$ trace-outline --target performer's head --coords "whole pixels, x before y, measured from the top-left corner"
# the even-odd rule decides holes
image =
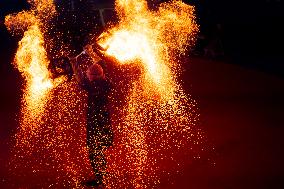
[[[92,82],[93,81],[101,79],[105,79],[105,77],[103,69],[99,64],[92,64],[87,70],[86,74],[88,79]]]

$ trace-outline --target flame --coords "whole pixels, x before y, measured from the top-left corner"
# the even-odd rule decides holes
[[[183,141],[192,140],[192,127],[198,118],[198,113],[194,112],[195,102],[185,95],[178,81],[178,76],[180,72],[177,55],[185,52],[187,46],[193,44],[198,27],[195,21],[194,7],[185,4],[181,1],[175,0],[160,5],[159,9],[155,11],[149,10],[146,0],[116,0],[116,10],[120,19],[120,23],[101,35],[100,44],[107,49],[107,53],[119,60],[121,64],[129,64],[138,63],[142,68],[142,73],[139,78],[130,85],[130,93],[126,100],[126,107],[118,110],[118,115],[123,115],[113,127],[117,126],[116,135],[118,139],[114,146],[114,163],[108,165],[111,173],[106,178],[107,188],[126,188],[125,183],[130,183],[130,188],[147,188],[157,177],[154,173],[160,157],[164,158],[161,152],[168,151],[172,154],[186,145]],[[46,155],[53,160],[58,161],[58,165],[52,168],[58,170],[65,169],[64,176],[69,174],[70,184],[79,182],[78,178],[87,174],[83,171],[88,162],[85,147],[85,127],[78,127],[82,130],[77,133],[78,125],[86,125],[84,118],[86,94],[76,88],[75,81],[61,85],[57,91],[51,91],[65,78],[60,78],[56,80],[51,79],[47,67],[49,62],[45,48],[44,36],[49,19],[56,14],[55,8],[52,0],[27,0],[32,6],[31,11],[23,11],[17,14],[9,15],[5,18],[5,23],[9,30],[16,33],[24,33],[15,57],[15,65],[26,80],[22,105],[21,131],[16,134],[19,150],[19,156],[27,155],[26,146],[33,152],[45,152],[49,150]],[[174,152],[170,147],[171,141],[175,146]],[[71,160],[75,153],[76,162]],[[77,153],[72,149],[77,145]],[[32,162],[27,166],[33,166],[36,162]],[[45,161],[40,161],[46,167]],[[30,153],[36,157],[37,153]],[[182,139],[175,137],[180,135]],[[152,145],[157,143],[161,145]]]
[[[116,10],[119,17],[119,24],[111,28],[100,36],[99,40],[99,44],[106,49],[107,54],[116,58],[120,64],[140,64],[142,68],[142,73],[139,79],[133,82],[134,84],[128,97],[128,102],[122,122],[118,127],[121,128],[120,134],[123,136],[121,144],[126,150],[126,157],[121,164],[128,165],[125,172],[133,176],[131,183],[131,187],[138,188],[148,188],[148,181],[153,179],[157,182],[155,174],[155,162],[159,161],[151,156],[157,157],[160,152],[170,147],[170,142],[175,144],[175,151],[183,146],[192,138],[190,134],[193,130],[192,126],[198,121],[198,115],[195,111],[195,101],[187,97],[178,81],[178,77],[181,71],[178,58],[180,54],[185,53],[188,47],[194,44],[198,26],[195,21],[194,7],[186,4],[179,0],[173,0],[167,3],[162,3],[156,11],[148,9],[147,0],[116,0]],[[113,182],[115,176],[111,176],[109,180],[109,188],[121,187],[125,187],[124,180],[119,184]],[[161,149],[151,149],[153,144],[149,143],[151,136],[164,147]],[[182,139],[178,139],[172,136],[181,136]],[[115,169],[120,169],[119,166],[113,165]],[[120,178],[118,171],[114,171],[118,176]],[[161,134],[157,139],[157,133]],[[144,175],[149,175],[146,179]]]
[[[146,0],[116,0],[116,9],[120,18],[120,24],[112,29],[107,33],[103,33],[99,42],[103,47],[107,49],[106,53],[118,59],[122,64],[134,62],[138,60],[142,63],[145,69],[144,78],[145,89],[149,88],[157,91],[162,99],[169,100],[173,97],[175,89],[175,81],[178,70],[177,69],[177,63],[171,59],[175,56],[173,50],[174,49],[178,49],[180,53],[184,52],[188,44],[194,44],[189,42],[194,41],[196,32],[198,31],[198,27],[195,21],[194,8],[180,1],[173,1],[161,5],[158,11],[149,11]]]
[[[16,54],[16,61],[18,70],[23,73],[27,81],[27,93],[29,93],[30,98],[35,100],[35,103],[38,104],[38,100],[40,100],[49,89],[53,87],[53,83],[49,76],[49,72],[47,68],[49,63],[48,58],[47,60],[46,52],[43,46],[44,40],[43,42],[43,37],[38,25],[30,26],[29,30],[25,32],[23,39],[19,43],[19,48]]]
[[[142,33],[135,32],[124,30],[120,30],[115,33],[111,39],[103,45],[108,46],[106,53],[112,56],[114,56],[122,63],[136,59],[141,59],[150,75],[155,82],[159,84],[162,82],[162,78],[166,71],[162,69],[162,66],[156,63],[157,61],[156,59],[154,46],[151,46],[151,43],[147,37],[147,36]]]
[[[44,22],[55,14],[55,7],[52,0],[34,0],[36,1],[28,0],[32,8],[30,11],[23,11],[19,13],[6,16],[5,20],[5,24],[11,32],[19,33],[24,31],[24,34],[18,45],[18,49],[15,58],[15,66],[22,74],[25,80],[25,87],[22,102],[21,117],[20,121],[21,129],[30,131],[31,136],[36,134],[38,128],[41,123],[41,118],[44,112],[45,106],[50,96],[50,93],[52,89],[64,80],[64,78],[59,78],[55,80],[51,79],[48,68],[49,62],[45,48],[44,34],[45,28]],[[28,141],[26,134],[23,139],[19,139],[19,141]]]

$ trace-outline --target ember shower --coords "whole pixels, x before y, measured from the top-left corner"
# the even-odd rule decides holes
[[[195,21],[194,8],[178,0],[160,4],[159,9],[154,11],[149,10],[146,0],[116,0],[116,9],[119,21],[100,36],[99,44],[107,49],[106,53],[120,61],[117,66],[122,69],[136,65],[142,72],[123,87],[117,84],[111,94],[111,103],[116,104],[118,92],[126,89],[127,97],[123,99],[123,107],[113,106],[113,128],[115,136],[114,146],[107,151],[108,171],[106,182],[108,188],[151,188],[159,183],[159,177],[170,169],[169,165],[178,168],[180,153],[193,159],[198,148],[202,148],[203,136],[201,131],[195,126],[198,119],[198,114],[195,101],[185,94],[178,78],[181,73],[181,66],[178,57],[194,44],[198,27]],[[47,58],[43,43],[49,43],[43,37],[43,33],[47,31],[44,25],[50,16],[56,16],[55,8],[52,1],[30,0],[32,11],[21,12],[16,15],[10,15],[6,17],[7,28],[25,30],[23,39],[19,42],[19,46],[15,61],[16,66],[23,74],[26,81],[22,103],[20,126],[15,138],[20,149],[16,154],[15,161],[32,153],[42,156],[31,163],[32,171],[39,172],[47,163],[52,166],[57,179],[56,186],[64,179],[64,186],[79,187],[78,183],[83,179],[91,175],[90,167],[88,163],[85,139],[85,121],[84,117],[86,94],[78,89],[74,79],[69,82],[64,82],[64,77],[56,80],[50,79],[47,67],[49,61]],[[25,158],[20,159],[25,162]]]

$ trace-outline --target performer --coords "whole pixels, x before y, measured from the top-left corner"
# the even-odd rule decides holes
[[[108,147],[112,145],[113,139],[113,134],[111,128],[111,122],[107,104],[108,104],[108,95],[111,89],[111,83],[105,74],[105,67],[104,63],[98,55],[93,50],[91,45],[87,45],[82,53],[75,57],[70,59],[73,71],[78,82],[81,87],[88,92],[87,121],[87,145],[89,152],[89,157],[93,170],[95,174],[95,180],[89,181],[86,184],[90,186],[99,186],[103,184],[103,178],[106,173],[106,161],[104,157],[104,152]],[[91,59],[91,63],[88,67],[86,71],[84,71],[83,67],[86,62]]]
[[[133,81],[137,80],[141,73],[141,70],[139,66],[127,66],[123,69],[119,68],[119,62],[113,57],[105,55],[105,50],[94,42],[93,45],[87,45],[81,53],[75,57],[71,58],[67,62],[65,58],[61,58],[53,62],[55,64],[50,66],[51,71],[54,72],[54,77],[58,77],[61,75],[67,75],[69,78],[73,73],[81,88],[88,92],[87,111],[87,145],[89,153],[89,159],[95,175],[95,179],[84,183],[89,186],[102,186],[104,177],[106,173],[106,161],[104,155],[105,151],[113,142],[113,132],[112,132],[110,116],[108,107],[108,99],[112,86],[109,78],[112,74],[115,84],[120,85],[123,92],[115,92],[120,94],[119,98],[123,99],[125,94],[127,94],[132,82]]]

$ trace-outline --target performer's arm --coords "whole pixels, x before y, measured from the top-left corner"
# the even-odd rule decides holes
[[[81,54],[73,58],[70,58],[70,63],[76,79],[80,85],[84,85],[87,81],[87,80],[86,76],[84,72],[80,66],[80,62],[78,61],[78,57],[82,55],[83,54],[85,54],[84,50]]]
[[[92,59],[93,63],[96,63],[100,61],[101,59],[101,57],[95,52],[94,51],[91,45],[86,45],[84,48],[85,53],[89,55]]]

